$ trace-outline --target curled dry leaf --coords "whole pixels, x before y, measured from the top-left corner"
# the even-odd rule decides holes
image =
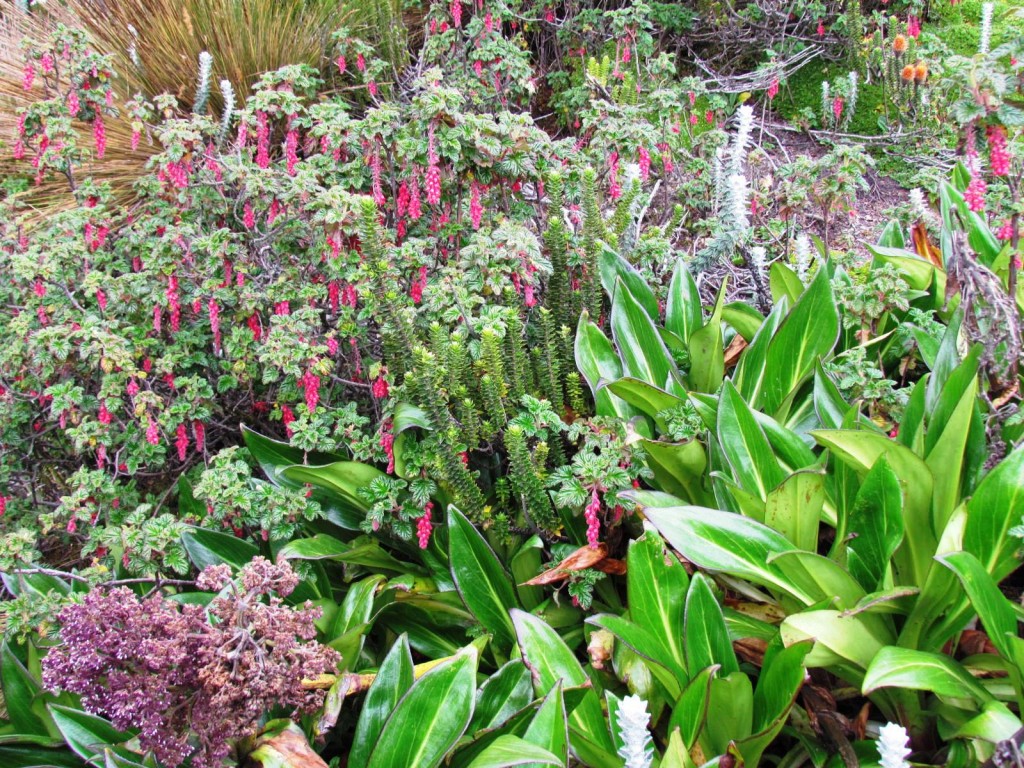
[[[606,544],[600,543],[598,547],[594,548],[587,546],[579,548],[554,567],[547,570],[525,583],[526,586],[541,586],[560,582],[568,578],[571,572],[592,568],[611,575],[623,575],[626,571],[626,564],[622,561],[607,557],[608,549]]]

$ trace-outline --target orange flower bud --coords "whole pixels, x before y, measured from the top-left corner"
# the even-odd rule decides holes
[[[902,68],[901,73],[901,79],[907,83],[912,82],[915,78],[916,71],[914,66],[908,64]]]
[[[901,34],[896,36],[893,42],[893,50],[898,54],[904,53],[907,49],[907,38]]]
[[[915,80],[919,83],[923,83],[927,79],[928,73],[927,65],[922,61],[918,61],[915,67]]]

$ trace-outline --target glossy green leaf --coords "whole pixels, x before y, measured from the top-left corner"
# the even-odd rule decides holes
[[[274,439],[263,435],[241,424],[242,436],[247,449],[256,460],[269,480],[276,485],[295,488],[302,487],[302,483],[286,477],[283,473],[284,468],[298,464],[328,464],[344,458],[332,453],[314,451],[305,452],[292,446],[287,442]]]
[[[732,742],[746,737],[751,734],[753,719],[753,687],[750,679],[745,673],[737,671],[727,676],[712,678],[710,689],[709,714],[705,724],[705,736],[710,744],[713,755],[724,753]]]
[[[630,542],[627,557],[627,593],[630,619],[650,632],[660,641],[665,653],[681,667],[685,669],[685,657],[682,640],[685,597],[690,582],[685,569],[674,555],[667,552],[662,538],[653,531],[648,531],[640,538]]]
[[[385,724],[400,700],[414,683],[414,668],[407,636],[403,634],[396,641],[385,658],[363,702],[348,758],[348,768],[365,768],[371,751],[377,743]]]
[[[618,641],[625,645],[645,661],[651,674],[661,682],[669,696],[673,698],[679,696],[688,679],[684,666],[675,661],[667,652],[661,639],[647,628],[614,614],[598,614],[587,619],[587,623],[612,633]]]
[[[904,446],[879,433],[854,430],[820,430],[811,433],[814,438],[863,476],[880,457],[884,456],[899,480],[904,500],[903,512],[905,529],[914,531],[914,535],[906,537],[896,556],[897,566],[904,575],[904,583],[924,584],[932,565],[932,557],[936,549],[937,535],[933,529],[931,512],[933,484],[932,472],[924,462]]]
[[[799,550],[816,551],[818,542],[818,532],[822,509],[825,498],[825,486],[823,474],[818,471],[803,470],[792,474],[768,493],[765,506],[764,523],[788,538]]]
[[[566,765],[569,755],[568,720],[560,682],[551,691],[541,703],[523,738],[529,743],[546,750],[560,759],[560,765]]]
[[[420,570],[416,566],[397,560],[373,538],[362,536],[347,543],[326,534],[318,534],[312,537],[292,540],[279,550],[279,556],[288,559],[323,560],[331,560],[352,565],[357,565],[382,571],[403,573]]]
[[[19,745],[0,745],[0,764],[6,768],[83,768],[86,764],[75,754],[64,747],[58,749],[39,746]]]
[[[397,766],[417,766],[421,768],[436,768],[455,744],[470,723],[475,703],[475,680],[477,664],[477,650],[472,646],[467,646],[454,657],[431,669],[418,679],[399,701],[384,726],[369,758],[366,768],[393,768]]]
[[[938,561],[952,570],[961,582],[991,641],[1004,659],[1012,661],[1014,657],[1014,651],[1009,638],[1017,636],[1017,617],[1012,605],[1000,589],[997,583],[985,569],[981,562],[971,553],[962,551],[947,554],[940,557]]]
[[[641,380],[629,377],[624,377],[605,385],[613,394],[625,401],[646,415],[652,418],[661,430],[665,432],[665,422],[658,416],[662,412],[676,407],[684,403],[682,398],[659,387]]]
[[[805,679],[805,670],[804,661],[812,646],[810,642],[793,644],[786,647],[770,647],[766,655],[754,695],[754,716],[753,729],[755,733],[771,728],[773,724],[779,720],[785,720]]]
[[[510,562],[511,571],[515,581],[517,594],[522,607],[530,611],[535,608],[544,600],[544,592],[542,587],[525,585],[525,583],[540,573],[541,569],[541,557],[544,547],[544,542],[535,534],[522,543]]]
[[[703,569],[722,572],[764,586],[776,588],[800,598],[806,597],[784,578],[778,568],[768,563],[771,556],[792,550],[793,546],[787,539],[767,526],[739,515],[715,509],[687,506],[667,508],[644,508],[644,515],[672,547],[678,551],[688,560]]]
[[[352,670],[362,647],[365,634],[362,630],[370,621],[374,606],[374,599],[379,588],[386,578],[382,575],[378,574],[363,579],[351,585],[335,615],[329,635],[332,646],[342,654],[345,669]],[[340,638],[347,638],[346,642],[336,645],[332,642]]]
[[[690,370],[688,376],[689,388],[700,392],[712,393],[718,390],[724,376],[724,345],[722,327],[722,315],[727,284],[726,279],[720,288],[712,314],[706,325],[693,331],[689,339],[690,357]]]
[[[737,301],[726,305],[723,309],[723,319],[748,343],[752,341],[766,319],[754,307],[745,302]]]
[[[106,747],[124,743],[132,736],[118,730],[108,721],[100,717],[75,709],[51,703],[48,708],[55,724],[70,749],[83,759],[88,760],[102,754]]]
[[[611,249],[604,247],[598,257],[598,264],[602,286],[613,304],[617,299],[619,290],[624,287],[654,322],[659,319],[659,308],[657,299],[646,281],[631,264]]]
[[[554,630],[540,619],[523,611],[512,610],[512,616],[520,649],[524,658],[534,671],[535,691],[544,696],[560,679],[564,687],[579,687],[589,682],[587,676],[572,652]],[[588,691],[570,714],[569,723],[571,749],[579,759],[597,768],[621,768],[621,762],[615,754],[596,692]]]
[[[645,462],[654,475],[652,485],[667,493],[672,493],[687,502],[694,504],[708,503],[712,500],[704,487],[704,478],[707,465],[707,457],[704,445],[696,440],[680,443],[672,443],[642,439]]]
[[[225,563],[235,568],[241,568],[259,554],[259,550],[249,542],[231,535],[211,530],[192,527],[181,534],[181,540],[191,561],[199,571],[207,567]]]
[[[898,479],[884,456],[878,459],[865,477],[848,517],[847,530],[847,561],[850,572],[866,590],[871,591],[881,588],[892,557],[902,541],[904,534],[902,494]]]
[[[628,291],[617,291],[611,313],[610,324],[616,346],[620,354],[624,370],[628,375],[658,387],[663,387],[676,372],[675,366],[650,317]]]
[[[710,688],[713,677],[717,672],[717,667],[709,667],[698,672],[687,686],[673,708],[669,723],[669,730],[678,729],[686,749],[692,748],[706,722],[710,700]]]
[[[715,666],[719,667],[722,675],[729,675],[738,670],[738,664],[727,632],[721,607],[714,595],[707,579],[703,574],[698,573],[693,576],[686,598],[684,624],[684,640],[687,666],[689,670],[696,671]]]
[[[769,288],[772,294],[773,302],[778,302],[783,298],[787,299],[791,305],[795,304],[806,289],[798,275],[790,268],[781,262],[774,262],[769,271]]]
[[[3,703],[6,710],[6,718],[19,734],[34,734],[46,736],[49,732],[45,725],[33,710],[33,703],[41,691],[41,684],[34,679],[19,659],[15,655],[6,641],[0,647],[0,683],[2,683]]]
[[[383,472],[370,465],[358,462],[342,461],[320,466],[305,466],[295,465],[282,470],[284,476],[290,480],[302,483],[307,483],[337,495],[346,503],[365,512],[370,507],[359,493],[360,489],[367,487],[375,480],[386,476]]]
[[[851,407],[844,399],[830,376],[823,371],[820,362],[815,365],[813,397],[815,411],[822,426],[829,429],[837,429],[841,427],[846,414]]]
[[[509,768],[513,766],[543,765],[564,766],[565,761],[549,751],[537,746],[522,738],[507,734],[500,736],[475,758],[469,768]]]
[[[769,442],[750,409],[731,382],[726,380],[719,399],[718,416],[716,435],[731,468],[733,476],[744,491],[765,500],[770,491],[783,481],[784,475]]]
[[[925,374],[914,386],[910,394],[897,435],[897,441],[904,445],[918,456],[924,456],[925,416],[925,410],[926,396],[931,374]]]
[[[876,654],[867,671],[862,687],[866,696],[882,688],[907,689],[929,691],[941,697],[972,698],[979,704],[992,700],[992,696],[958,663],[949,656],[893,646],[883,648]]]
[[[470,610],[481,624],[503,645],[511,646],[514,638],[514,630],[508,611],[517,605],[511,577],[481,534],[458,509],[450,504],[448,511],[449,555],[452,575],[459,593]]]
[[[669,289],[667,301],[665,327],[683,340],[688,343],[693,333],[704,325],[701,301],[697,286],[684,261],[681,257],[676,263]]]
[[[482,730],[498,728],[513,715],[527,706],[533,699],[533,684],[529,669],[519,659],[508,662],[489,678],[480,688],[472,722],[469,730],[471,734]]]
[[[611,342],[595,324],[589,321],[585,311],[580,317],[575,338],[575,359],[577,367],[587,382],[594,399],[597,414],[603,416],[616,416],[626,421],[638,414],[638,410],[619,398],[613,395],[611,391],[603,387],[604,383],[620,379],[623,373],[621,361]]]
[[[1024,515],[1024,448],[1018,447],[1002,460],[981,482],[967,505],[968,514],[963,541],[963,549],[975,555],[986,570],[998,583],[1014,570],[1020,564],[1016,554],[1021,545],[1019,538],[1009,536],[1008,532],[1011,527],[1020,524]]]
[[[777,302],[766,318],[753,340],[744,351],[731,378],[744,400],[754,407],[759,407],[766,371],[766,358],[772,339],[784,320],[790,305],[787,298]]]
[[[761,406],[767,413],[775,414],[789,395],[812,371],[817,361],[831,351],[839,335],[839,315],[832,293],[827,270],[821,268],[800,297],[772,339],[767,351],[765,381]]]
[[[843,609],[851,609],[865,596],[865,591],[849,573],[835,562],[812,551],[795,550],[772,557],[771,562],[792,585],[809,598],[808,605],[819,605],[823,603]]]
[[[865,671],[879,652],[894,640],[881,617],[867,614],[850,615],[834,610],[812,610],[790,615],[781,623],[780,634],[787,647],[809,640],[814,641],[814,646],[806,657],[806,664],[810,667],[824,667],[851,683],[860,684]]]

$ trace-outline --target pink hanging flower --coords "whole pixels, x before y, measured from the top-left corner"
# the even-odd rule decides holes
[[[921,30],[921,25],[919,17],[912,15],[908,15],[907,24],[907,35],[916,39],[919,37]]]
[[[598,491],[595,487],[591,494],[591,498],[585,509],[585,519],[587,523],[587,538],[589,547],[593,549],[597,548],[599,543],[600,525],[599,514],[601,506]]]
[[[410,288],[410,297],[416,305],[422,301],[423,292],[426,286],[427,274],[427,268],[424,266],[420,268],[418,276],[413,282]]]
[[[141,131],[133,128],[131,135],[130,142],[132,151],[136,151],[140,143],[141,135]]]
[[[72,117],[77,116],[80,110],[80,101],[76,90],[72,89],[68,96],[67,102],[68,110]]]
[[[483,62],[478,59],[474,61],[473,66],[474,71],[477,77],[482,77],[483,69]]]
[[[289,438],[292,436],[293,432],[289,425],[296,420],[294,413],[288,405],[281,405],[282,417],[282,422],[285,426],[286,434]]]
[[[622,190],[618,178],[618,163],[619,157],[617,152],[613,151],[608,156],[607,160],[609,167],[609,196],[612,200],[616,200],[620,198],[622,194]]]
[[[346,59],[344,55],[339,55],[336,60],[336,64],[340,74],[344,74],[347,68],[347,64]]]
[[[641,179],[646,182],[649,178],[650,172],[650,165],[651,161],[650,154],[644,146],[640,146],[637,151],[638,157],[638,161]]]
[[[368,92],[371,97],[376,97],[378,93],[378,88],[377,84],[375,80],[371,80],[367,82],[367,88]]]
[[[332,314],[337,314],[340,306],[340,289],[337,281],[332,280],[328,284],[328,294],[329,306]]]
[[[257,114],[257,150],[256,161],[258,166],[262,169],[268,168],[270,164],[269,152],[270,140],[270,132],[269,121],[267,113],[260,110]]]
[[[381,174],[382,176],[382,167],[381,158],[378,152],[375,151],[370,154],[370,162],[372,185],[372,195],[375,203],[379,206],[384,206],[386,199],[382,187]]]
[[[319,402],[321,381],[320,377],[315,374],[311,371],[307,371],[303,377],[302,381],[307,410],[311,414],[315,411]]]
[[[632,54],[630,45],[627,41],[623,48],[622,53],[621,60],[623,64],[628,64],[631,60],[631,56]]]
[[[176,435],[175,446],[177,450],[179,461],[183,462],[186,460],[189,443],[187,428],[183,422],[178,424],[176,431]]]
[[[256,223],[254,210],[251,201],[246,201],[244,205],[243,214],[243,222],[246,228],[250,230],[254,228]]]
[[[1002,240],[1007,241],[1012,239],[1013,231],[1012,221],[1006,220],[997,233],[997,238]]]
[[[424,507],[424,513],[421,517],[417,519],[417,538],[420,549],[424,550],[428,548],[432,529],[432,523],[431,519],[432,513],[433,503],[428,501]]]
[[[107,304],[107,298],[105,292],[101,289],[96,289],[96,297],[97,303],[101,311],[105,311]]]
[[[153,308],[153,330],[158,336],[162,331],[162,312],[161,307],[156,303]]]
[[[462,21],[462,11],[461,0],[451,0],[450,7],[450,11],[454,28],[460,28]]]
[[[422,215],[420,194],[417,175],[414,173],[411,178],[409,184],[409,195],[408,214],[410,219],[414,221],[418,220]]]
[[[986,183],[979,173],[975,173],[972,177],[964,193],[964,199],[969,209],[974,212],[979,212],[983,210],[985,206],[985,195],[987,188]]]
[[[54,72],[54,61],[53,56],[48,52],[46,52],[41,55],[40,64],[44,74],[50,74]]]
[[[106,135],[104,122],[101,112],[97,110],[93,125],[94,140],[98,159],[103,159],[106,148]]]
[[[840,96],[833,98],[832,109],[835,121],[838,123],[842,115],[844,106],[844,99]]]
[[[155,446],[160,444],[160,435],[158,427],[151,417],[147,417],[148,423],[146,434],[146,438],[147,442]]]
[[[387,398],[389,394],[389,386],[387,380],[383,375],[379,375],[374,381],[371,386],[371,392],[374,398],[381,399]]]
[[[298,159],[298,151],[299,135],[297,129],[292,129],[287,132],[285,145],[286,157],[286,168],[289,175],[294,176]]]
[[[438,205],[441,200],[441,175],[439,165],[433,164],[427,167],[425,182],[425,187],[427,203],[433,205]]]
[[[205,451],[205,426],[201,420],[194,420],[192,424],[193,430],[193,436],[195,440],[196,448],[197,452],[202,453]]]
[[[262,337],[262,326],[258,314],[254,312],[248,319],[247,323],[253,337],[254,341],[258,343]]]
[[[478,229],[480,228],[483,211],[480,195],[480,185],[474,182],[471,185],[470,213],[473,229]]]
[[[28,91],[32,89],[35,75],[35,68],[32,62],[26,62],[23,71],[23,78],[22,83],[24,90]]]
[[[170,313],[171,327],[172,332],[178,332],[180,328],[181,309],[180,304],[180,298],[178,294],[178,281],[176,275],[171,275],[168,280],[168,287],[165,295],[168,301]]]
[[[366,68],[365,59],[364,55],[362,53],[358,53],[356,63],[357,69],[360,73],[364,72]]]
[[[126,391],[129,396],[133,398],[139,393],[140,389],[139,385],[135,378],[131,378],[126,386]]]
[[[1005,129],[1001,126],[988,126],[987,133],[990,155],[990,163],[992,171],[995,176],[1003,177],[1008,175],[1010,171],[1011,157],[1008,147]]]
[[[274,223],[280,212],[281,206],[279,201],[276,198],[271,201],[271,204],[268,210],[267,222],[268,226],[272,226]]]
[[[108,426],[112,421],[112,415],[108,409],[105,402],[100,403],[97,417],[100,423]]]
[[[6,511],[6,503],[10,497],[5,497],[7,496],[0,495],[0,516],[4,515]]]
[[[826,29],[822,20],[819,20],[817,26],[817,33],[819,37],[824,37],[825,33],[826,33]]]
[[[767,94],[770,101],[774,100],[777,95],[779,91],[779,80],[777,77],[772,80],[767,90]]]
[[[214,350],[217,355],[221,355],[221,333],[219,315],[219,307],[215,299],[211,297],[208,302],[208,315],[214,339]]]

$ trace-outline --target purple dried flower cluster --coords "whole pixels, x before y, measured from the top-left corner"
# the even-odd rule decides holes
[[[194,768],[219,768],[237,740],[255,734],[261,715],[277,706],[294,708],[296,713],[312,711],[323,704],[324,691],[303,690],[301,679],[336,671],[339,653],[315,641],[315,621],[320,611],[309,604],[296,610],[282,603],[282,597],[293,591],[299,579],[284,560],[276,564],[258,557],[241,570],[240,585],[232,582],[228,566],[207,567],[196,582],[201,589],[224,591],[206,607],[177,604],[158,594],[143,601],[127,588],[91,591],[80,604],[65,607],[60,616],[62,644],[52,649],[43,661],[44,686],[80,694],[86,710],[108,717],[118,729],[138,728],[141,746],[170,768],[180,765],[191,754]]]

